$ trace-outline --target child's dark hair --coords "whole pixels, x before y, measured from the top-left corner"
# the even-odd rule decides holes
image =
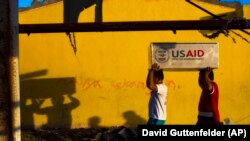
[[[208,76],[210,80],[214,80],[214,75],[213,71],[211,71]],[[202,69],[202,71],[201,69],[199,75],[202,76],[206,75],[205,74],[206,69]]]
[[[159,70],[158,70],[154,72],[154,76],[158,78],[159,80],[163,80],[164,78],[163,70],[161,69]]]

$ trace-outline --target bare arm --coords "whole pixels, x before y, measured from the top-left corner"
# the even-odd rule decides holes
[[[207,67],[205,73],[203,77],[205,78],[203,78],[204,82],[203,81],[204,85],[204,90],[211,93],[213,89],[213,79],[212,81],[209,77],[210,72],[211,74],[212,69],[209,67]]]
[[[155,63],[154,63],[148,73],[147,80],[146,85],[147,83],[147,86],[150,90],[155,91],[156,91],[157,93],[158,89],[154,81],[154,71],[155,71],[159,69],[159,66]]]

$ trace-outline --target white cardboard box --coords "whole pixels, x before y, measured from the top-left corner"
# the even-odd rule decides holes
[[[151,64],[156,63],[158,63],[162,69],[199,69],[208,67],[208,66],[212,68],[218,68],[219,66],[219,56],[218,43],[153,43],[150,45],[151,49]]]

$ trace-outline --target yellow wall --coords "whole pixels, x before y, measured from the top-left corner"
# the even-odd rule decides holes
[[[243,6],[243,11],[244,15],[243,15],[245,19],[250,19],[250,5],[247,5]]]
[[[249,36],[238,30],[233,31],[241,35],[241,38],[231,31],[228,37],[220,33],[219,37],[212,39],[205,38],[198,30],[191,31],[179,31],[175,34],[171,31],[109,32],[75,33],[77,52],[75,56],[69,39],[65,33],[31,34],[32,35],[20,34],[19,38],[20,48],[21,108],[22,126],[26,127],[56,126],[73,127],[130,125],[134,126],[138,124],[146,123],[147,119],[147,109],[149,97],[149,91],[145,86],[145,82],[149,65],[148,49],[151,42],[219,42],[219,68],[215,70],[215,81],[218,83],[220,92],[219,107],[221,115],[221,119],[230,118],[236,124],[250,124],[250,118],[249,102],[250,94],[250,70],[248,66],[250,46],[243,38],[250,40]],[[141,21],[164,20],[198,20],[209,15],[189,4],[183,0],[103,0],[103,10],[102,14],[104,22],[113,21]],[[198,85],[198,71],[165,71],[165,82],[169,88],[167,100],[167,109],[168,115],[166,124],[196,124],[198,102],[201,90]],[[63,23],[63,3],[59,2],[47,6],[19,13],[19,23]],[[194,1],[198,4],[216,14],[220,14],[234,11],[234,9],[197,1]],[[94,5],[81,12],[78,22],[94,22],[95,15],[95,9]],[[53,101],[60,102],[63,96],[64,102],[59,105],[54,104]],[[232,40],[235,39],[236,43]]]

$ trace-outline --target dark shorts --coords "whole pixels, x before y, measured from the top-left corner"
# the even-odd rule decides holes
[[[166,120],[162,120],[151,118],[150,117],[147,124],[150,125],[164,125],[165,121]]]

